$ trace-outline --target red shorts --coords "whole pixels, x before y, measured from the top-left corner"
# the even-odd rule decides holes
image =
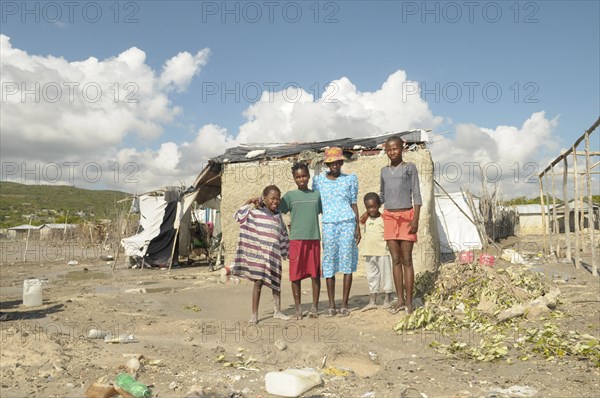
[[[314,278],[321,278],[320,267],[321,244],[320,240],[290,240],[289,259],[289,271],[290,281],[295,281],[304,279],[309,277]]]
[[[403,240],[415,242],[417,241],[417,235],[410,233],[410,223],[414,216],[414,207],[408,210],[398,211],[391,212],[385,209],[382,215],[384,223],[384,240]]]

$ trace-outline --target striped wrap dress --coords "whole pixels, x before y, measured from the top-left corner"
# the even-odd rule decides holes
[[[266,208],[256,208],[252,205],[244,205],[235,213],[234,217],[240,224],[240,232],[234,261],[231,270],[232,275],[240,276],[253,281],[260,281],[273,290],[280,291],[283,259],[288,257],[289,249],[289,235],[280,213],[274,213]]]

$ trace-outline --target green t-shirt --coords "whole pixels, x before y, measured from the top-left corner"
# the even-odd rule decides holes
[[[318,191],[309,190],[305,191],[297,190],[286,192],[281,200],[279,210],[283,213],[287,213],[291,211],[291,217],[290,240],[320,240],[320,234],[318,218],[319,214],[322,213],[322,207],[320,195]]]

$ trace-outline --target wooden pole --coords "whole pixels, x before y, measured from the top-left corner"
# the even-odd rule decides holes
[[[26,240],[25,249],[23,253],[23,262],[25,262],[28,249],[28,244],[31,230],[32,218],[34,216],[30,215],[29,226],[27,233]]]
[[[592,193],[590,158],[589,154],[590,150],[590,144],[589,140],[590,130],[587,130],[585,134],[586,169],[587,174],[586,177],[587,192],[588,200],[588,219],[590,235],[592,266],[592,276],[598,276],[598,268],[596,255],[595,250],[595,239],[594,234],[595,228],[595,224],[593,208]]]
[[[560,241],[558,221],[557,216],[556,203],[555,180],[554,168],[552,166],[551,171],[551,175],[552,183],[551,187],[552,193],[552,217],[553,235],[555,239],[556,245],[555,255],[558,259],[560,252]]]
[[[543,188],[542,175],[540,175],[539,178],[540,197],[541,205],[542,218],[543,240],[543,250],[544,254],[548,254],[547,229],[546,231],[546,216],[544,200],[544,193]]]
[[[575,244],[575,268],[579,269],[581,267],[580,260],[580,238],[579,219],[579,193],[577,173],[577,156],[573,156],[574,180],[574,187],[575,191],[574,200],[574,222]],[[573,147],[573,151],[575,154],[575,147]]]
[[[564,211],[564,224],[566,243],[566,251],[565,255],[566,259],[570,262],[572,261],[571,254],[570,224],[570,210],[568,200],[567,187],[568,173],[568,160],[566,156],[563,159],[563,165],[564,169],[563,174],[563,189]]]

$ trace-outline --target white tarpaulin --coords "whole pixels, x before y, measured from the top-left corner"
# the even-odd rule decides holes
[[[140,214],[140,226],[141,232],[133,236],[122,239],[120,244],[124,247],[125,255],[130,256],[138,256],[143,257],[147,248],[148,243],[159,234],[161,225],[163,221],[163,216],[167,205],[164,196],[141,195],[138,199]]]
[[[435,195],[435,206],[438,232],[440,241],[440,253],[447,253],[457,252],[470,249],[478,249],[482,247],[481,241],[477,229],[467,217],[459,209],[457,205],[474,221],[474,217],[462,193],[451,193],[452,200],[446,195]],[[475,207],[479,205],[478,200],[474,197]]]

